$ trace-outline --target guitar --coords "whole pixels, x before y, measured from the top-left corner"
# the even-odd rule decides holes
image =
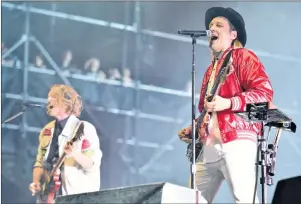
[[[209,113],[204,109],[203,109],[198,118],[198,120],[196,126],[196,131],[195,136],[196,140],[195,145],[195,161],[197,161],[200,157],[203,151],[203,143],[202,143],[200,135],[201,135],[201,130],[205,130],[208,136],[208,126],[210,119],[211,113]],[[223,65],[218,74],[211,90],[207,99],[208,102],[211,102],[216,95],[219,91],[221,86],[222,86],[226,79],[231,69],[232,61],[231,57],[232,49],[227,55],[224,61]],[[191,163],[192,163],[192,149],[193,151],[192,143],[189,143],[187,147],[186,155]],[[192,136],[190,134],[189,138],[191,139]]]
[[[37,203],[41,204],[45,204],[54,203],[57,191],[59,190],[61,185],[60,176],[60,168],[64,161],[66,157],[67,156],[65,152],[62,155],[53,166],[52,170],[50,172],[44,169],[43,174],[41,178],[41,190],[37,196]],[[67,142],[71,144],[71,145],[75,142],[81,139],[84,132],[84,123],[80,121],[76,126],[74,130],[73,131],[73,135],[72,139]]]

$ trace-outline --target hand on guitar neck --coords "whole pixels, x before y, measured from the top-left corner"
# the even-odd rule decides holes
[[[64,148],[64,152],[67,153],[65,154],[70,156],[73,155],[75,153],[76,149],[73,144],[72,142],[67,142]]]
[[[204,105],[204,109],[208,111],[209,112],[216,112],[225,110],[231,108],[231,100],[229,99],[223,98],[217,95],[213,97],[212,102],[207,102],[209,101],[205,100]]]

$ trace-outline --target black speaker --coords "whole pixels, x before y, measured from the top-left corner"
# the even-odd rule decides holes
[[[295,177],[282,180],[278,181],[274,195],[272,202],[272,204],[301,204],[301,176],[297,176],[299,177]]]

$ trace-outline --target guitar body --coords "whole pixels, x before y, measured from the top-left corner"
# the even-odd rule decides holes
[[[198,121],[196,125],[195,137],[196,141],[195,148],[195,160],[198,161],[202,153],[203,147],[203,143],[201,140],[201,135],[203,135],[206,133],[208,133],[208,124],[210,119],[210,115],[204,110],[203,110],[200,115],[198,119]],[[193,155],[193,150],[192,143],[190,143],[189,145],[188,143],[186,155],[191,163],[192,163]],[[191,139],[191,136],[190,137]]]
[[[58,169],[53,176],[53,178],[54,179],[50,180],[46,173],[44,176],[45,179],[42,180],[41,185],[42,185],[42,189],[38,196],[37,197],[37,203],[42,204],[51,204],[55,202],[56,194],[59,190],[61,186],[60,175],[60,170]],[[44,183],[43,180],[45,181]]]

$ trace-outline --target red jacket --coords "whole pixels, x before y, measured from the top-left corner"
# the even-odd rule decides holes
[[[231,99],[231,108],[217,113],[218,122],[221,135],[222,142],[225,143],[238,139],[246,139],[257,140],[257,135],[261,135],[261,123],[250,123],[245,121],[240,117],[234,114],[234,111],[245,111],[247,102],[248,103],[271,102],[273,98],[273,90],[269,78],[265,72],[264,67],[255,54],[250,50],[243,48],[233,49],[232,56],[232,62],[234,70],[230,71],[230,73],[227,77],[218,94],[220,97]],[[213,68],[213,63],[208,68],[204,76],[204,77],[200,93],[200,99],[198,108],[201,113],[204,107],[204,93]],[[223,53],[223,54],[218,63],[216,70],[216,75],[217,75],[223,63],[224,59],[230,48]],[[201,137],[204,142],[207,135],[202,134]]]

